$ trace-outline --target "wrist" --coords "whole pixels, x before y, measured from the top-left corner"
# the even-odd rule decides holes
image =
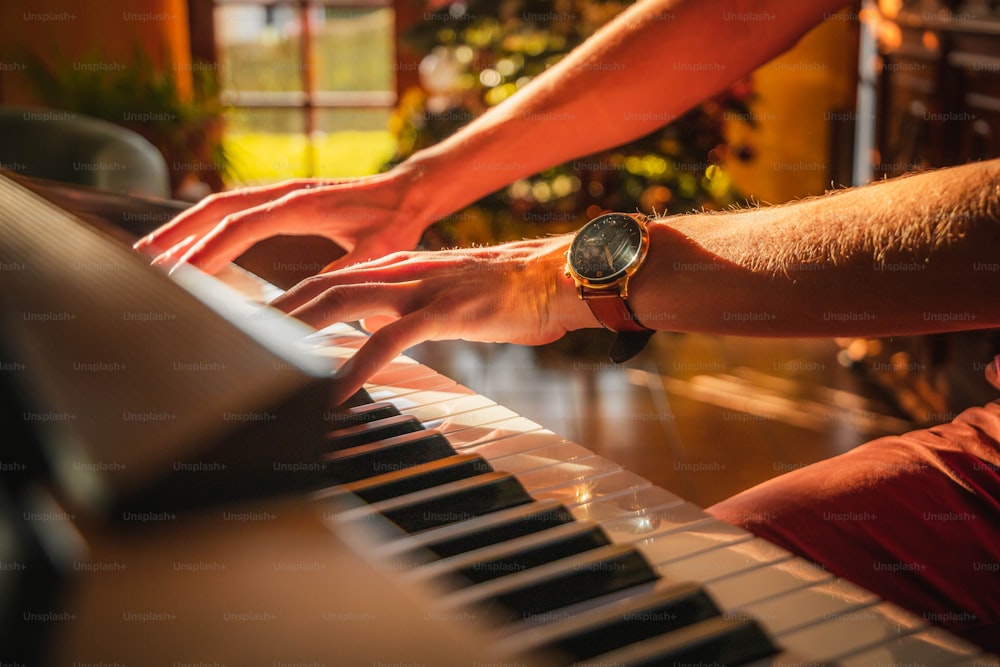
[[[678,302],[674,296],[679,290],[690,289],[690,285],[683,287],[677,283],[676,267],[686,253],[687,237],[668,224],[666,219],[655,219],[648,222],[649,248],[643,266],[630,278],[628,304],[638,322],[649,329],[670,331],[676,329],[680,323],[677,308]]]
[[[550,321],[557,322],[566,332],[586,328],[598,328],[602,327],[585,301],[580,298],[580,293],[575,281],[566,272],[566,252],[573,238],[572,234],[553,238],[551,248],[546,254],[544,263],[547,282],[549,317]]]
[[[404,201],[407,208],[412,214],[425,220],[427,226],[457,211],[487,193],[476,190],[477,180],[468,178],[463,167],[467,161],[442,151],[438,145],[417,152],[395,167],[407,183]]]

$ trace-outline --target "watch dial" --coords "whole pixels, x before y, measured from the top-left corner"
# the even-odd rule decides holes
[[[640,226],[632,217],[618,214],[609,214],[590,221],[576,237],[570,248],[570,264],[582,278],[598,283],[614,281],[621,276],[634,260],[640,251],[642,238]]]

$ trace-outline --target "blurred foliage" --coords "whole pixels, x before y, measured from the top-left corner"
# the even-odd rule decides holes
[[[429,231],[424,244],[431,247],[512,240],[577,229],[586,220],[606,211],[640,211],[646,213],[679,213],[697,209],[719,209],[742,201],[725,172],[718,166],[727,154],[742,160],[752,159],[751,148],[727,146],[723,132],[726,119],[751,119],[748,104],[751,94],[749,82],[740,82],[724,94],[706,102],[653,133],[612,150],[587,156],[519,181],[444,219]],[[391,125],[399,141],[399,151],[390,166],[421,149],[437,143],[490,108],[511,96],[631,3],[593,0],[504,0],[499,3],[480,0],[459,0],[425,12],[422,20],[405,37],[411,48],[424,56],[420,66],[423,88],[408,91],[399,104]]]
[[[173,191],[178,191],[186,180],[197,178],[215,190],[222,189],[222,178],[230,164],[221,141],[221,122],[224,109],[219,100],[218,84],[213,68],[192,67],[193,95],[181,95],[175,72],[168,68],[157,68],[144,50],[137,46],[128,65],[109,61],[97,49],[73,62],[55,56],[51,66],[35,54],[24,54],[30,79],[40,100],[53,109],[75,112],[124,126],[140,134],[158,148],[165,158],[170,170]]]

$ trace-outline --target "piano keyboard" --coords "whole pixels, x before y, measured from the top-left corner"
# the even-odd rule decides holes
[[[320,656],[340,664],[470,664],[474,664],[685,665],[1000,665],[1000,660],[800,558],[713,517],[675,495],[404,356],[372,377],[360,399],[317,420],[329,375],[366,340],[348,325],[334,325],[299,341],[312,354],[290,349],[289,320],[271,312],[242,312],[236,303],[218,303],[214,281],[193,270],[187,288],[207,288],[199,302],[122,247],[116,246],[55,206],[0,176],[0,259],[13,268],[0,284],[0,309],[6,319],[0,351],[31,371],[0,376],[7,414],[30,393],[44,417],[71,415],[53,428],[40,428],[40,419],[11,414],[18,474],[0,486],[0,546],[6,567],[0,573],[0,659],[19,641],[33,644],[18,656],[50,654],[51,664],[293,664],[296,655]],[[58,582],[73,554],[49,552],[80,539],[90,539],[88,558],[75,561],[87,574]],[[109,507],[147,507],[150,526],[114,525]],[[193,375],[175,370],[194,348],[222,372]],[[121,373],[74,373],[74,362],[113,359]],[[244,501],[271,493],[266,510],[229,510],[210,503]],[[271,405],[255,428],[235,427],[227,417]],[[275,472],[278,454],[287,463],[301,462],[307,474]],[[290,557],[308,559],[315,572],[283,568]],[[140,329],[122,314],[164,316]],[[461,626],[462,620],[485,618],[489,645],[480,647],[481,623]],[[428,593],[418,599],[403,594],[415,586]],[[316,508],[327,523],[314,535]],[[394,576],[376,578],[371,562]],[[63,519],[80,511],[76,527]]]
[[[384,518],[398,530],[375,547],[373,557],[390,559],[403,578],[440,591],[434,604],[441,613],[461,614],[462,609],[489,608],[496,650],[502,655],[543,655],[554,664],[633,665],[671,664],[1000,665],[997,659],[860,588],[741,529],[719,521],[675,495],[412,360],[402,356],[369,380],[367,401],[340,414],[329,438],[328,472],[347,483],[315,494],[335,530]],[[334,325],[306,340],[337,367],[365,340],[364,335],[345,325]],[[341,509],[350,494],[368,504]]]

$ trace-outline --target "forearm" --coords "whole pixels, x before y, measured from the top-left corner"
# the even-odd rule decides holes
[[[403,167],[420,175],[417,197],[427,195],[413,208],[432,221],[518,179],[572,159],[627,142],[657,129],[790,47],[805,32],[843,4],[845,0],[814,0],[803,2],[780,0],[647,0],[632,6],[518,93],[440,143],[413,156]]]
[[[787,205],[712,215],[695,214],[664,219],[651,225],[652,241],[648,262],[633,280],[631,302],[641,322],[662,330],[770,336],[899,335],[1000,326],[1000,159],[875,184]]]

